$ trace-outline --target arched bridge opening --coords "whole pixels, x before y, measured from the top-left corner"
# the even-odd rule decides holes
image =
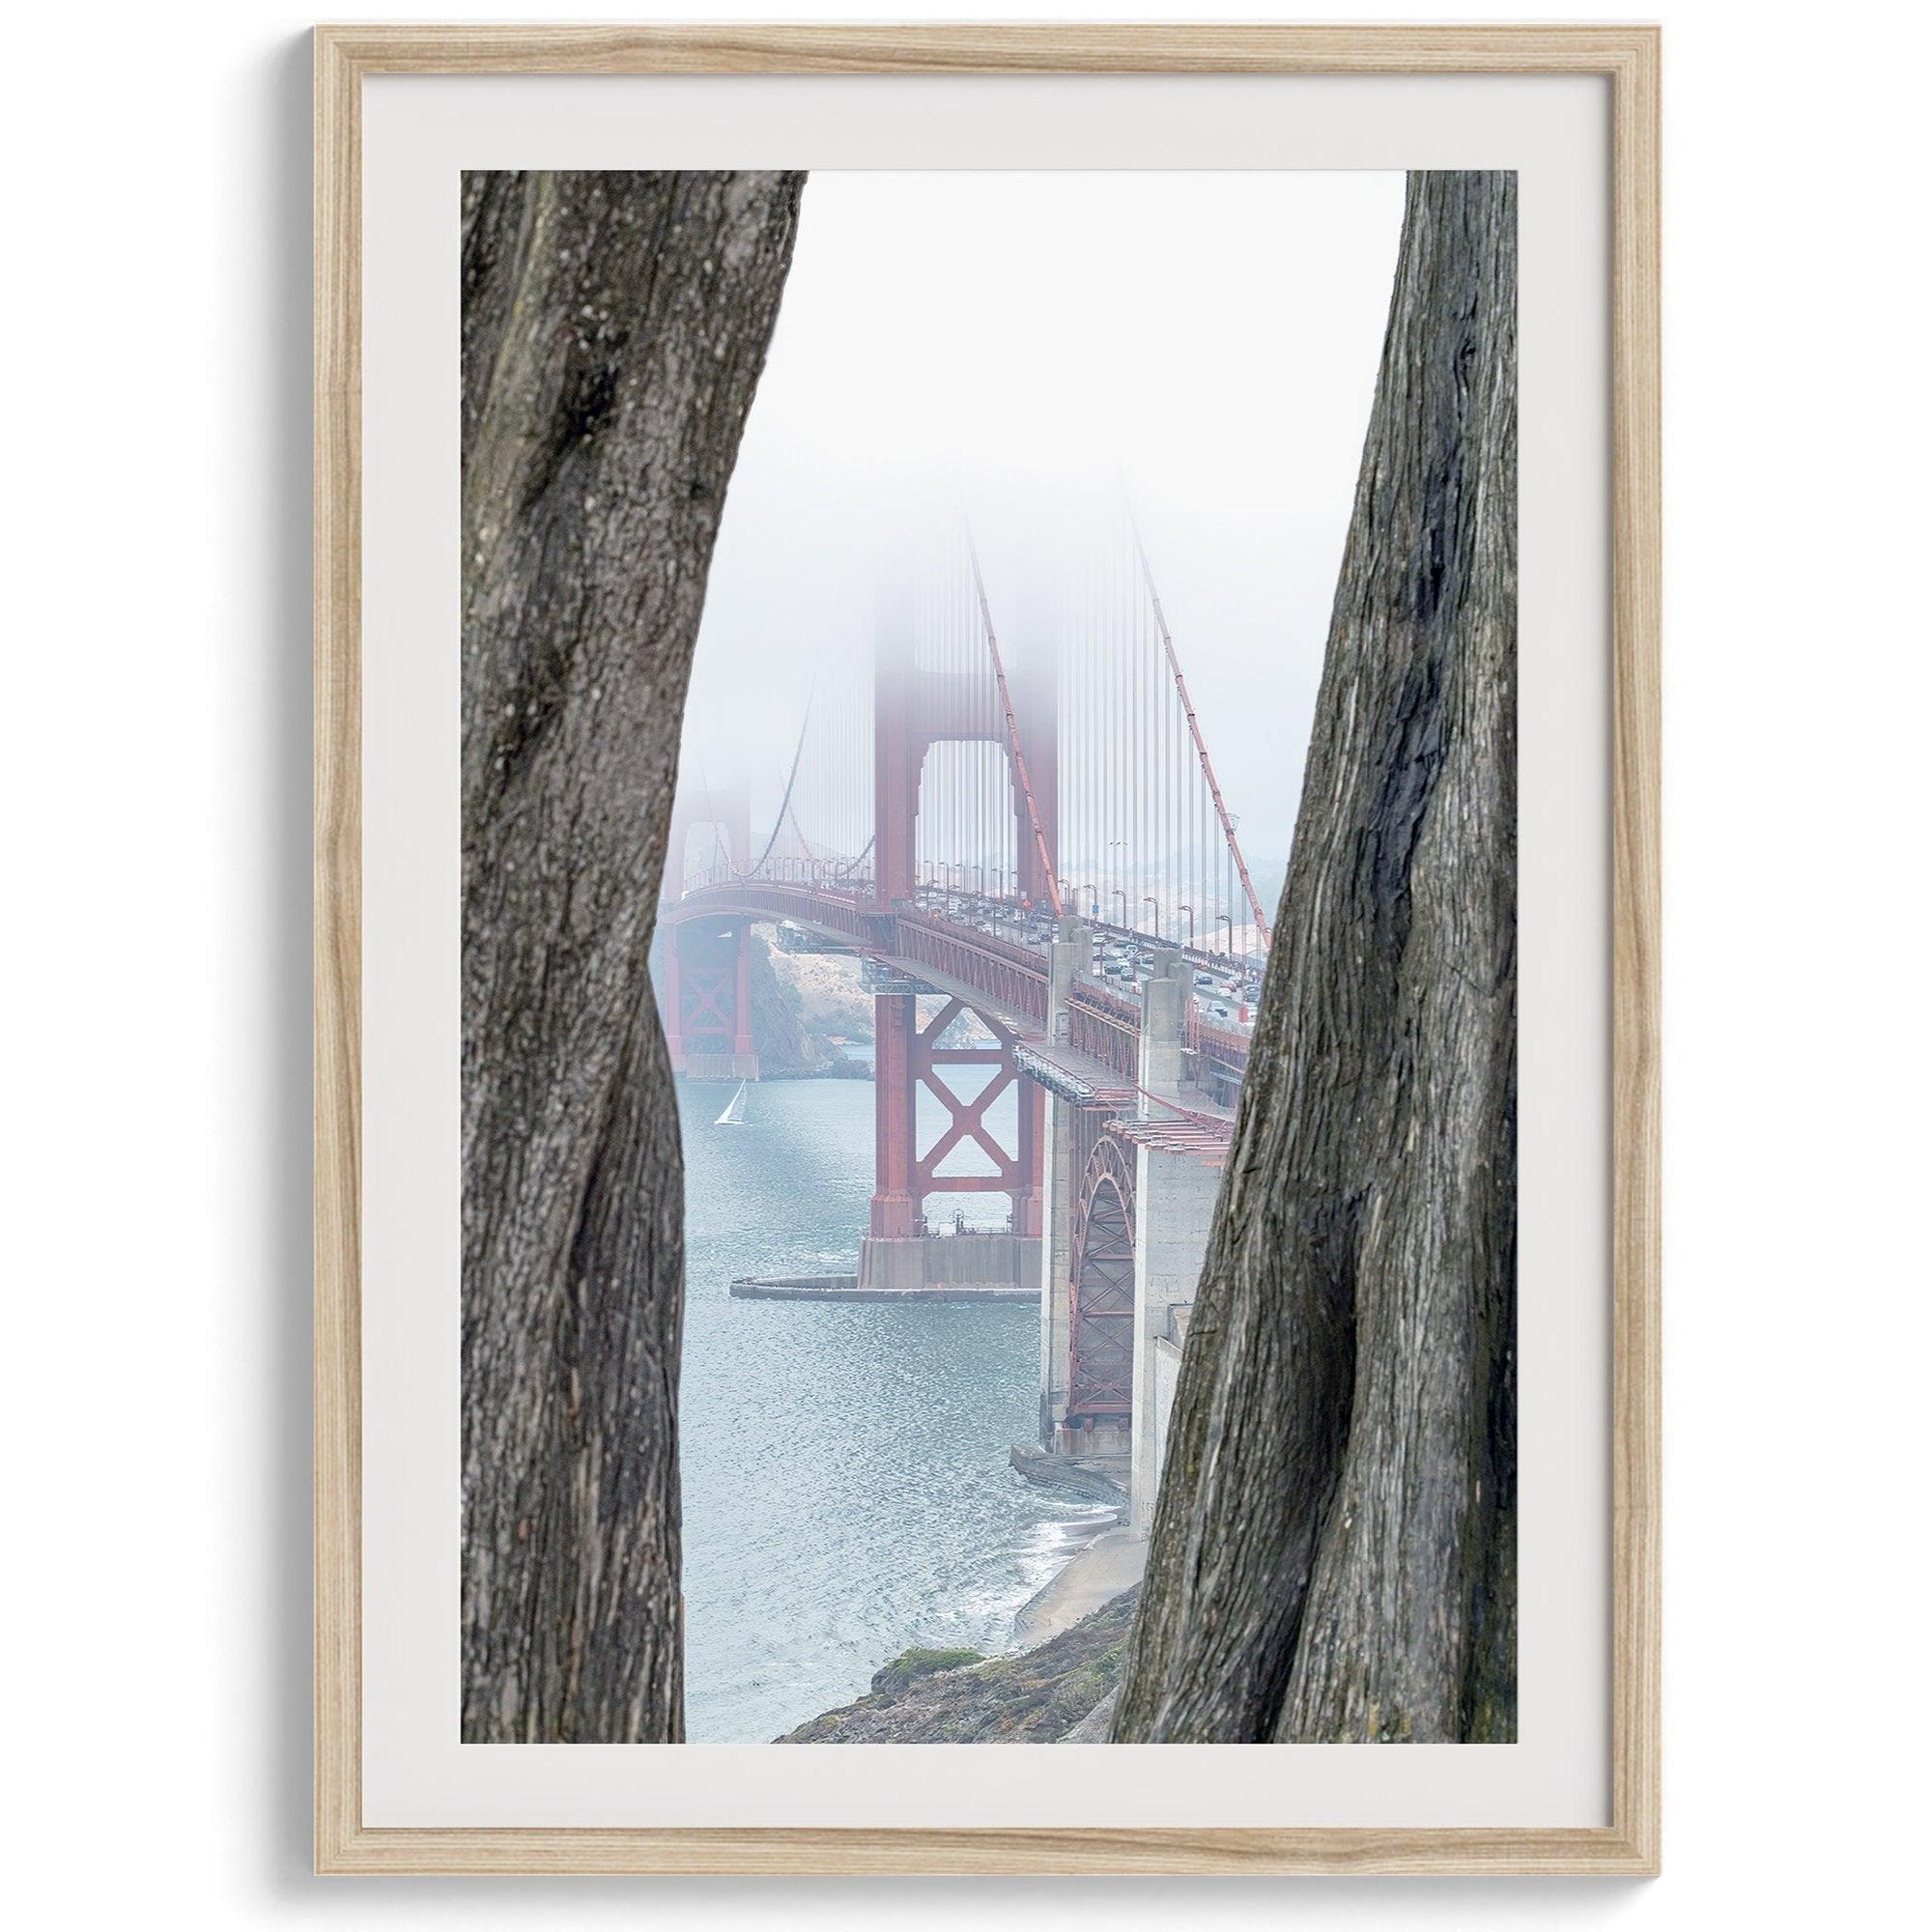
[[[1090,1113],[1083,1124],[1093,1140],[1082,1170],[1073,1224],[1068,1318],[1068,1378],[1064,1448],[1074,1455],[1111,1453],[1124,1447],[1131,1417],[1134,1366],[1136,1162],[1134,1148]]]

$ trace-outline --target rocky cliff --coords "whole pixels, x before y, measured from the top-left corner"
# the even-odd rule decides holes
[[[850,1705],[823,1714],[780,1739],[779,1743],[1037,1743],[1068,1741],[1068,1735],[1112,1696],[1139,1592],[1136,1586],[1037,1648],[981,1662],[964,1662],[973,1653],[909,1651],[875,1675],[871,1693]],[[1098,1722],[1081,1735],[1084,1742],[1105,1727]]]
[[[753,1035],[763,1078],[832,1077],[867,1077],[867,1065],[851,1060],[831,1038],[835,1032],[849,1037],[869,1037],[869,1003],[859,996],[853,1001],[849,1016],[841,1006],[818,993],[819,974],[801,973],[800,968],[848,964],[853,984],[857,985],[857,962],[834,961],[774,952],[763,933],[754,929],[751,937]],[[864,1035],[855,1031],[863,1023]]]

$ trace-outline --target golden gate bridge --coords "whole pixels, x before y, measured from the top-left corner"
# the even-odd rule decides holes
[[[659,918],[661,1008],[674,1070],[690,1078],[755,1079],[751,928],[774,923],[787,949],[856,954],[874,1001],[875,1180],[853,1293],[874,1296],[1003,1290],[1042,1294],[1046,1339],[1041,1435],[1067,1453],[1126,1454],[1136,1381],[1151,1351],[1136,1348],[1136,1255],[1145,1278],[1157,1202],[1166,1250],[1184,1254],[1225,1158],[1269,932],[1144,546],[1130,523],[1088,563],[1064,614],[1014,655],[968,531],[925,575],[869,668],[869,688],[814,687],[776,810],[754,829],[746,788],[687,771],[674,810]],[[1009,1198],[1008,1228],[967,1242],[938,1233],[927,1207],[936,1196],[993,1192]],[[921,1146],[917,1097],[923,1089],[944,1110],[938,1134]],[[1011,1089],[1015,1128],[1003,1139],[989,1111]],[[1192,1301],[1192,1277],[1182,1266],[1162,1318]]]

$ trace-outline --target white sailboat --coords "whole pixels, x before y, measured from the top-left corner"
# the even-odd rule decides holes
[[[741,1081],[730,1100],[716,1121],[716,1125],[734,1125],[746,1123],[747,1082]]]

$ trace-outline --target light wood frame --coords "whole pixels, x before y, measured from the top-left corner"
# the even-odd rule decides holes
[[[315,1868],[323,1873],[1406,1873],[1648,1875],[1659,1869],[1660,718],[1659,32],[1653,26],[323,26],[316,33]],[[933,1830],[372,1829],[361,1824],[360,1461],[360,370],[361,82],[374,73],[1055,72],[1427,73],[1595,73],[1608,77],[1613,95],[1613,1537],[1612,1823],[1604,1829]]]

